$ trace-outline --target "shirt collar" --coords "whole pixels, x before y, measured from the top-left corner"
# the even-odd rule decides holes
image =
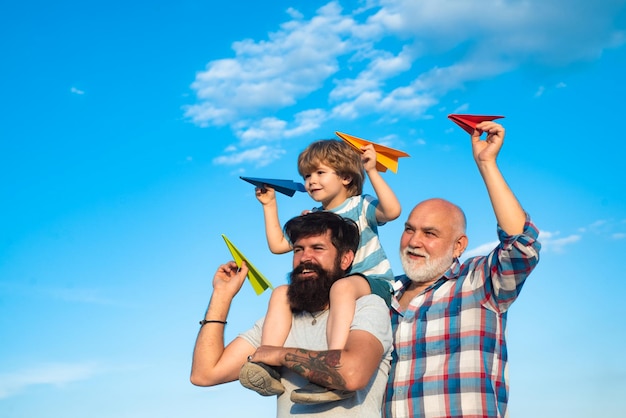
[[[459,277],[461,264],[458,258],[455,257],[451,265],[441,277],[423,291],[428,291],[435,287],[437,287],[444,282],[448,280],[452,280]],[[399,304],[398,300],[412,281],[405,275],[395,277],[396,280],[393,285],[394,291],[392,299],[392,307],[397,311],[399,311]]]

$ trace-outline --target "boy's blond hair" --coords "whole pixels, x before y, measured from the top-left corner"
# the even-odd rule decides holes
[[[351,177],[351,181],[346,187],[350,197],[362,194],[365,173],[361,159],[360,154],[349,145],[342,141],[331,139],[326,140],[320,140],[312,143],[298,156],[298,172],[303,177],[317,170],[320,164],[324,164],[334,169],[336,174],[344,178]]]

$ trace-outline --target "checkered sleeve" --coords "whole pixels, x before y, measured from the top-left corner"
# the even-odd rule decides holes
[[[498,234],[500,244],[487,256],[483,269],[483,275],[485,282],[485,306],[501,313],[506,311],[518,296],[526,279],[538,263],[541,245],[538,239],[539,232],[527,214],[523,232],[518,235],[509,235],[498,226]]]

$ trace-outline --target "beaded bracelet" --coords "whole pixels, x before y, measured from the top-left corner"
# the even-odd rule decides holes
[[[215,320],[208,320],[204,319],[200,321],[199,320],[199,325],[200,323],[201,327],[208,323],[219,323],[225,325],[227,324],[227,321]]]

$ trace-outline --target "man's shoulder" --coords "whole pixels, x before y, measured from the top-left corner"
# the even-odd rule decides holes
[[[382,297],[374,294],[368,294],[357,299],[356,304],[356,310],[362,309],[368,307],[377,308],[375,309],[381,308],[384,310],[388,311],[388,307]]]
[[[361,330],[370,333],[380,341],[383,347],[384,352],[391,350],[392,342],[392,334],[389,308],[383,299],[379,295],[370,294],[357,299],[355,313],[351,326],[351,330]]]
[[[354,317],[352,324],[353,327],[371,328],[378,328],[382,324],[390,321],[390,313],[389,308],[381,296],[370,294],[359,298],[356,302]]]

